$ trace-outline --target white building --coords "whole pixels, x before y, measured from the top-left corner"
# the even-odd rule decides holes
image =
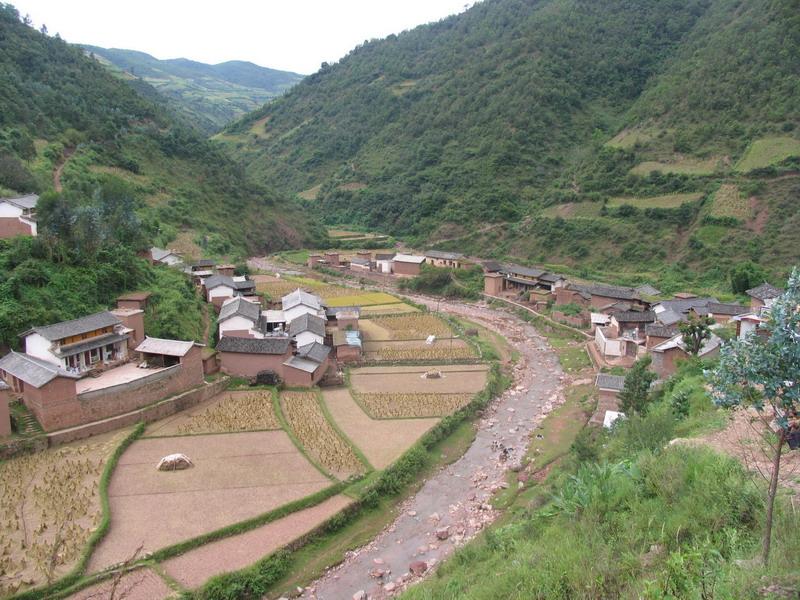
[[[5,238],[14,237],[18,235],[26,235],[37,236],[37,230],[36,217],[35,213],[38,202],[39,196],[34,194],[24,196],[11,198],[4,198],[0,199],[0,237]]]
[[[218,335],[220,339],[228,335],[239,337],[263,338],[264,334],[260,330],[259,325],[261,317],[260,305],[243,297],[235,297],[227,300],[223,303],[217,320],[218,326]]]
[[[325,313],[320,299],[316,296],[298,289],[282,298],[282,308],[285,320],[288,324],[305,313],[320,317],[324,317]]]

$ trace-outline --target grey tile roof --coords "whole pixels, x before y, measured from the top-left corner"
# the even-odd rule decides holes
[[[395,253],[376,253],[375,256],[375,260],[391,260],[395,257]]]
[[[484,270],[490,273],[494,273],[502,271],[504,268],[500,262],[492,260],[487,260],[482,263]]]
[[[704,308],[710,303],[718,303],[718,299],[711,297],[698,297],[683,299],[679,298],[661,301],[659,304],[668,310],[678,313],[687,313],[691,310],[697,308]]]
[[[596,382],[596,386],[601,389],[618,391],[622,391],[624,387],[625,376],[620,376],[601,373],[597,375]]]
[[[320,363],[297,356],[292,356],[282,364],[309,373],[313,373],[320,367]]]
[[[163,249],[156,247],[151,247],[150,251],[152,259],[156,261],[160,261],[167,257],[167,256],[174,255],[176,254],[168,250]]]
[[[308,331],[323,337],[325,336],[325,327],[326,321],[320,317],[307,313],[305,313],[292,320],[289,324],[289,332],[290,336],[295,336],[303,332]]]
[[[196,343],[192,341],[187,341],[147,337],[146,337],[134,351],[147,354],[154,354],[181,357],[186,355]]]
[[[633,323],[653,323],[656,319],[656,314],[652,311],[634,311],[627,311],[615,313],[612,315],[618,322]]]
[[[201,259],[199,260],[194,262],[189,266],[194,267],[210,267],[215,265],[215,261],[211,259]]]
[[[536,268],[529,268],[514,264],[510,264],[503,267],[502,271],[514,275],[520,275],[524,277],[530,277],[537,278],[546,273],[546,271]]]
[[[53,364],[29,355],[12,351],[0,360],[0,368],[10,374],[27,384],[37,388],[41,387],[57,377],[61,377],[73,379],[78,379],[78,375],[73,374]]]
[[[623,300],[640,300],[639,292],[632,288],[599,284],[581,285],[583,284],[571,284],[569,288],[588,293],[594,296],[599,296]]]
[[[216,346],[217,351],[224,352],[255,354],[267,354],[280,355],[284,354],[288,351],[291,342],[289,338],[284,336],[268,337],[260,339],[226,336],[220,339]]]
[[[331,317],[336,317],[340,313],[347,313],[354,314],[354,316],[359,317],[360,315],[360,307],[356,306],[342,306],[338,307],[326,307],[325,310],[326,316]]]
[[[246,291],[255,288],[255,282],[250,280],[238,281],[229,276],[216,274],[206,278],[204,285],[207,291],[223,285],[238,291]]]
[[[670,325],[666,325],[657,323],[646,324],[645,330],[645,334],[649,336],[657,337],[670,338],[674,336],[678,331],[677,327]]]
[[[637,286],[634,290],[640,294],[650,296],[658,296],[662,294],[662,292],[653,286],[648,284]]]
[[[235,316],[241,316],[255,323],[259,320],[261,313],[259,305],[239,297],[227,302],[221,307],[218,319],[218,323],[226,320]]]
[[[350,261],[352,265],[353,264],[364,266],[368,266],[370,265],[370,261],[369,259],[357,257],[353,257]]]
[[[299,305],[305,305],[316,310],[321,309],[321,303],[319,298],[298,288],[294,291],[282,297],[282,308],[284,311]]]
[[[52,352],[59,357],[65,357],[74,355],[110,344],[114,344],[128,339],[130,334],[119,334],[112,333],[94,337],[84,341],[61,346]]]
[[[743,314],[750,312],[750,308],[734,303],[717,303],[709,302],[706,307],[709,313],[714,314],[735,316],[736,315]]]
[[[745,292],[750,296],[762,300],[772,299],[780,296],[784,291],[766,282],[758,286],[750,289]]]
[[[562,276],[557,274],[551,273],[545,273],[539,277],[539,280],[548,283],[554,283],[566,279]]]
[[[112,326],[121,325],[120,319],[108,311],[105,311],[72,320],[62,322],[47,326],[35,327],[21,335],[25,336],[34,331],[50,341],[56,341],[64,338],[89,332],[106,327]]]
[[[429,250],[424,253],[426,257],[437,259],[452,260],[460,260],[464,258],[464,255],[460,253],[434,250]]]
[[[27,210],[35,209],[38,203],[39,196],[35,194],[30,194],[22,196],[3,198],[0,199],[0,201],[5,201],[22,209]]]
[[[320,363],[324,362],[327,358],[331,350],[332,349],[328,346],[316,342],[305,345],[298,348],[297,356],[304,358]]]

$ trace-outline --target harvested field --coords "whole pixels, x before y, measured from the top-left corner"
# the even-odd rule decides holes
[[[264,513],[327,487],[331,482],[301,454],[283,430],[165,438],[151,438],[138,440],[123,454],[110,483],[111,526],[108,534],[95,551],[88,566],[91,573],[127,559],[140,544],[144,552],[149,552]],[[170,453],[185,453],[195,465],[187,470],[166,472],[156,470],[157,460]]]
[[[482,390],[486,382],[488,366],[484,364],[477,365],[442,365],[434,367],[368,367],[353,369],[350,374],[350,380],[353,390],[357,393],[401,393],[474,394]],[[436,368],[442,372],[443,378],[425,378],[424,373],[431,368]]]
[[[441,319],[429,313],[420,313],[416,314],[378,317],[372,320],[378,326],[387,332],[390,339],[407,340],[426,339],[430,334],[439,337],[449,337],[453,335],[451,328]]]
[[[360,404],[364,406],[369,415],[377,419],[413,419],[423,417],[442,417],[448,415],[469,404],[475,394],[464,393],[460,394],[442,393],[384,393],[360,393],[356,396]]]
[[[334,307],[339,306],[358,306],[381,305],[399,303],[399,299],[391,295],[381,292],[367,292],[354,294],[352,290],[346,290],[351,293],[339,296],[327,296],[323,292],[323,298],[327,300],[327,304]]]
[[[98,488],[100,476],[108,457],[130,431],[125,430],[92,438],[90,442],[83,441],[0,462],[0,593],[2,597],[65,575],[76,563],[101,518],[101,509]],[[51,568],[50,562],[55,551],[57,563]]]
[[[272,392],[268,390],[241,391],[225,392],[194,408],[183,412],[148,427],[148,435],[203,434],[243,431],[275,430],[281,428],[272,404]]]
[[[365,352],[369,358],[386,361],[430,361],[475,358],[476,354],[472,348],[464,342],[460,340],[438,340],[432,345],[426,345],[424,341],[412,343],[408,342],[399,342],[412,345],[404,347],[399,347],[395,344],[383,344],[374,354],[365,346]]]
[[[399,419],[382,421],[372,418],[364,412],[351,396],[348,388],[336,388],[323,391],[323,399],[331,415],[338,426],[361,450],[375,469],[384,469],[394,462],[426,432],[438,422],[438,418]]]
[[[280,281],[266,282],[256,282],[256,288],[257,292],[267,294],[270,299],[278,300],[282,297],[292,292],[298,288],[303,286],[298,285],[298,283],[286,280],[278,280]]]
[[[223,573],[245,568],[316,528],[352,503],[352,499],[342,495],[337,495],[315,506],[301,510],[245,533],[220,540],[197,548],[163,563],[166,573],[188,588],[198,587],[210,577]]]
[[[365,317],[369,316],[390,315],[412,313],[420,312],[418,308],[405,303],[400,302],[400,303],[367,306],[361,307],[361,314]]]
[[[112,597],[128,600],[158,600],[169,597],[176,597],[177,595],[165,582],[160,576],[150,569],[142,568],[130,572],[122,576],[117,582]],[[69,596],[69,600],[94,600],[111,598],[114,581],[111,579],[89,587]]]
[[[688,157],[676,157],[672,160],[668,161],[647,161],[643,162],[631,169],[630,173],[635,175],[646,176],[655,171],[664,174],[670,173],[701,176],[706,175],[710,175],[717,171],[720,161],[719,157],[712,157],[708,159],[700,159]]]
[[[714,217],[733,217],[743,222],[749,220],[752,216],[752,212],[748,199],[743,196],[736,185],[730,184],[723,184],[714,195],[710,215]]]
[[[281,406],[287,421],[298,439],[312,458],[337,477],[343,479],[364,471],[365,467],[361,462],[347,441],[343,439],[326,418],[321,407],[316,392],[282,392],[281,397]]]

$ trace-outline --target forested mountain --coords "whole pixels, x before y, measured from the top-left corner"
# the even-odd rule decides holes
[[[259,107],[269,100],[281,94],[301,80],[303,76],[295,73],[267,68],[243,61],[230,61],[212,65],[182,58],[161,60],[143,52],[115,48],[109,49],[88,45],[82,45],[87,52],[126,80],[142,80],[150,84],[171,101],[172,106],[207,134],[217,131],[238,117]]]
[[[685,272],[723,273],[733,261],[751,257],[777,269],[798,258],[797,242],[789,252],[785,245],[794,234],[786,226],[798,218],[790,200],[796,197],[800,183],[788,173],[800,154],[800,13],[798,0],[487,0],[459,15],[358,47],[338,63],[325,66],[276,101],[227,128],[218,138],[227,142],[247,164],[250,173],[309,198],[330,223],[360,224],[420,242],[441,241],[442,246],[616,274],[661,273],[665,261]]]

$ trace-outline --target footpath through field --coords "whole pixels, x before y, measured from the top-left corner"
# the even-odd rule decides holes
[[[556,356],[532,327],[516,317],[484,306],[440,301],[438,307],[440,311],[466,318],[504,336],[521,356],[514,370],[514,385],[488,408],[479,424],[475,441],[462,457],[427,480],[419,492],[403,505],[401,516],[368,545],[350,553],[345,561],[307,588],[302,597],[320,600],[341,600],[363,590],[371,600],[387,597],[418,577],[404,577],[413,562],[430,570],[496,518],[499,514],[487,503],[495,491],[505,484],[504,471],[523,456],[531,435],[547,414],[563,401],[562,391],[564,379]],[[498,443],[514,449],[506,462],[501,461]],[[413,300],[435,309],[437,300],[414,296]]]

